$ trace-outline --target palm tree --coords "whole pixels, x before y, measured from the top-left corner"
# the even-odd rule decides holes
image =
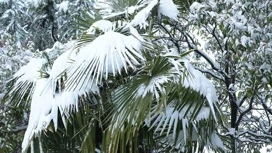
[[[180,22],[177,6],[170,0],[137,1],[133,0],[127,1],[126,5],[118,5],[122,0],[98,5],[102,19],[92,22],[81,20],[79,25],[87,30],[80,39],[63,45],[58,43],[51,49],[44,51],[17,72],[9,85],[9,91],[4,98],[15,106],[26,105],[31,101],[31,109],[28,128],[26,132],[22,146],[23,152],[30,150],[40,152],[142,152],[188,152],[203,151],[204,147],[216,150],[224,150],[223,144],[217,133],[217,125],[223,121],[217,103],[216,90],[206,77],[192,66],[186,57],[192,50],[184,49],[179,47],[179,41],[174,38],[180,35],[173,28]]]

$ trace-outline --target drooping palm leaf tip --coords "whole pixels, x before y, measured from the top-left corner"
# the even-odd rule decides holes
[[[180,22],[178,8],[171,0],[142,0],[137,2],[129,2],[126,8],[116,8],[121,1],[98,3],[97,7],[100,11],[103,20],[96,21],[82,36],[78,41],[72,41],[63,45],[59,43],[52,48],[43,52],[48,54],[49,61],[41,57],[34,59],[28,64],[20,69],[14,76],[15,83],[10,89],[9,95],[15,95],[14,100],[8,102],[25,103],[31,100],[31,109],[28,126],[22,146],[23,152],[26,152],[36,136],[40,142],[40,151],[53,149],[50,145],[53,141],[43,141],[42,139],[50,140],[54,137],[60,138],[59,133],[64,133],[71,139],[61,143],[72,144],[68,141],[77,140],[81,143],[73,143],[74,149],[83,152],[142,152],[174,150],[190,151],[197,146],[202,149],[206,146],[215,149],[224,149],[223,144],[216,132],[217,121],[220,120],[220,114],[217,104],[216,90],[206,77],[192,66],[186,58],[190,52],[182,51],[167,40],[156,39],[165,36],[170,25],[157,26],[156,23],[166,19],[176,23]],[[39,75],[41,70],[49,76]],[[26,99],[19,98],[26,95],[30,97]],[[26,84],[25,88],[21,88],[22,84]],[[66,134],[61,130],[67,130]],[[125,7],[121,5],[117,7]]]

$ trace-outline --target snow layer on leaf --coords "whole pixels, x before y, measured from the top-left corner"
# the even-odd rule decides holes
[[[170,18],[175,19],[173,20],[178,20],[178,12],[179,14],[178,8],[173,2],[172,0],[160,0],[160,3],[158,7],[158,11],[159,15],[161,14]]]
[[[211,144],[212,148],[220,148],[224,150],[225,150],[225,148],[223,142],[215,132],[213,132],[211,136]]]
[[[131,34],[135,37],[142,42],[144,42],[144,40],[140,35],[136,29],[132,27],[129,27],[130,31]]]
[[[168,104],[165,111],[154,111],[150,113],[151,118],[148,118],[144,121],[146,122],[148,126],[150,126],[150,122],[153,122],[150,128],[154,127],[158,127],[155,130],[155,132],[159,130],[166,129],[164,128],[168,129],[167,136],[170,132],[172,128],[175,132],[176,131],[178,122],[180,120],[184,121],[183,122],[184,129],[187,129],[188,122],[187,122],[190,117],[190,119],[192,118],[191,114],[194,112],[195,106],[196,105],[189,107],[189,105],[185,105],[181,110],[176,110],[173,105],[170,104],[169,106]],[[210,112],[210,108],[206,107],[202,107],[200,111],[197,116],[196,115],[195,121],[198,122],[202,120],[208,119],[209,117]],[[184,133],[184,136],[186,136],[186,133]],[[159,114],[156,113],[160,112],[159,113]],[[186,130],[183,131],[186,132]]]
[[[94,33],[96,29],[100,30],[104,32],[106,32],[112,30],[113,26],[112,22],[111,22],[107,20],[101,20],[94,22],[91,27],[87,30],[87,33],[92,34]]]
[[[160,93],[164,93],[166,92],[165,90],[164,83],[168,82],[169,80],[169,76],[165,75],[163,76],[159,76],[153,77],[150,81],[148,85],[144,84],[141,84],[138,89],[137,93],[137,97],[145,97],[148,93],[152,93],[154,95],[157,100],[159,100],[160,96]]]
[[[246,36],[243,35],[241,38],[241,43],[245,48],[246,46],[246,45],[250,43],[250,38]]]
[[[135,26],[139,25],[141,27],[139,28],[144,28],[148,25],[147,21],[146,21],[152,9],[158,4],[158,0],[152,0],[147,6],[138,13],[136,15],[133,20],[132,20],[130,24],[133,26]]]
[[[206,119],[208,119],[210,114],[210,108],[208,107],[202,107],[198,114],[197,113],[196,120],[198,121]]]
[[[30,115],[27,129],[25,133],[24,138],[22,145],[22,152],[25,152],[27,149],[34,136],[39,136],[40,132],[48,127],[48,126],[53,119],[54,126],[56,130],[57,129],[58,121],[58,101],[60,100],[59,95],[55,96],[53,96],[51,88],[45,88],[48,82],[48,78],[44,78],[38,80],[35,87],[33,96],[32,98]]]
[[[55,90],[57,85],[57,82],[66,74],[64,74],[67,69],[72,65],[73,61],[73,60],[76,56],[74,47],[70,44],[75,45],[75,42],[70,42],[64,46],[64,48],[66,51],[57,58],[54,62],[50,72],[50,75],[47,87],[46,88],[49,86],[51,86],[51,87],[53,94],[55,94]],[[59,85],[58,89],[60,90],[63,88],[61,87],[63,82],[59,82],[58,85]]]
[[[53,95],[52,90],[53,92],[52,86],[47,86],[48,84],[51,80],[47,78],[42,78],[37,81],[32,99],[30,115],[27,129],[25,133],[24,138],[22,145],[22,149],[24,153],[26,151],[34,136],[39,136],[39,135],[41,131],[47,129],[47,128],[51,121],[53,121],[54,126],[55,130],[57,130],[58,124],[58,111],[59,109],[61,115],[64,126],[66,126],[66,122],[65,117],[69,117],[69,113],[73,110],[78,111],[78,97],[79,97],[81,93],[79,92],[64,92],[60,94],[57,94]],[[98,92],[99,88],[95,86],[95,87],[91,89],[93,93]]]
[[[140,41],[133,36],[132,35],[128,36],[115,32],[110,31],[98,37],[92,42],[80,48],[78,56],[75,59],[75,63],[68,71],[68,77],[67,84],[68,90],[80,90],[86,86],[86,84],[91,84],[94,82],[98,83],[104,77],[107,79],[109,73],[111,73],[115,76],[118,72],[120,75],[123,67],[127,72],[128,66],[134,69],[135,64],[139,64],[138,58],[144,60],[141,54],[142,45]],[[77,83],[73,83],[75,80]]]
[[[193,66],[187,61],[185,61],[185,66],[187,69],[189,73],[189,75],[184,78],[184,83],[182,84],[186,87],[188,87],[198,92],[202,95],[205,96],[210,106],[212,112],[216,120],[216,118],[214,110],[214,103],[218,100],[215,88],[211,82],[199,71],[193,68]]]
[[[59,9],[59,12],[64,11],[62,12],[67,12],[68,10],[69,5],[69,1],[63,1],[59,4],[57,4],[57,8]]]
[[[190,11],[194,13],[198,13],[201,9],[205,8],[206,6],[202,4],[197,2],[193,2],[193,3],[190,7]]]
[[[68,48],[64,48],[69,50],[66,51],[62,54],[55,60],[50,72],[50,77],[55,79],[56,78],[68,68],[72,63],[73,58],[75,58],[76,54],[75,56],[75,51],[73,49],[73,47],[69,49]]]
[[[24,138],[22,145],[22,152],[25,152],[33,138],[34,134],[36,134],[40,131],[43,130],[43,127],[46,128],[48,124],[47,120],[45,120],[45,117],[50,111],[51,108],[52,110],[51,103],[53,100],[53,95],[48,94],[50,95],[41,96],[41,94],[45,87],[48,79],[39,79],[36,84],[36,85],[32,99],[30,115],[27,129],[25,133]]]
[[[131,6],[127,8],[127,10],[128,14],[132,14],[139,9],[138,8],[137,6]]]
[[[14,74],[14,78],[19,77],[19,80],[18,78],[17,82],[26,81],[34,81],[38,80],[36,79],[40,77],[40,73],[37,71],[41,70],[42,65],[46,63],[46,60],[44,59],[38,59],[34,58],[30,60],[28,64],[24,66],[18,71]]]

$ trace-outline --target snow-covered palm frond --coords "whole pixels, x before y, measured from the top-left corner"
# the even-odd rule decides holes
[[[123,68],[127,73],[128,67],[134,68],[140,63],[139,59],[144,60],[141,54],[141,50],[143,49],[142,43],[136,38],[132,35],[127,36],[116,32],[110,31],[98,37],[92,42],[87,44],[79,49],[79,53],[75,59],[75,64],[67,71],[68,79],[65,85],[67,91],[71,91],[85,89],[87,84],[98,83],[104,78],[107,79],[110,72],[115,76],[117,74],[121,74]]]
[[[185,14],[185,12],[190,10],[190,6],[196,1],[194,0],[173,0],[173,1],[178,7],[178,9],[180,12],[184,12]]]
[[[85,45],[95,40],[97,37],[102,35],[106,33],[106,32],[113,31],[122,33],[126,33],[128,27],[124,26],[128,23],[126,21],[122,21],[112,22],[108,20],[106,20],[100,19],[102,20],[95,21],[81,36],[78,42],[77,43],[77,47],[79,48],[83,45]]]
[[[22,67],[19,71],[14,74],[14,78],[17,78],[18,76],[18,80],[16,81],[20,82],[29,81],[33,82],[38,81],[36,80],[40,77],[40,73],[39,72],[44,64],[46,63],[46,60],[44,59],[39,58],[37,59],[38,58],[34,58],[30,60],[28,64]]]
[[[210,139],[208,139],[206,146],[206,147],[211,148],[215,150],[220,150],[225,152],[226,151],[225,144],[224,146],[223,142],[217,133],[215,131],[210,135]]]
[[[64,45],[56,43],[52,49],[48,49],[42,52],[41,57],[44,58],[39,58],[31,59],[29,63],[21,68],[14,76],[11,88],[6,95],[8,102],[17,105],[31,101],[31,109],[28,127],[25,133],[24,140],[22,146],[23,152],[26,152],[30,144],[35,136],[39,136],[42,130],[46,130],[52,120],[55,130],[56,130],[58,126],[58,117],[61,116],[63,124],[66,128],[66,118],[68,118],[71,111],[72,110],[78,111],[78,102],[81,97],[89,100],[91,98],[86,95],[90,93],[99,94],[99,89],[94,83],[93,86],[88,86],[89,91],[81,90],[70,92],[64,92],[61,90],[65,87],[63,85],[66,78],[65,72],[73,63],[76,56],[76,52],[75,48],[77,43],[73,41]],[[56,57],[61,53],[59,52],[63,52],[57,59]],[[47,74],[46,76],[42,74]],[[60,112],[60,115],[57,114]],[[56,60],[53,62],[51,61]]]
[[[126,143],[132,140],[137,131],[144,121],[149,111],[154,100],[163,103],[159,100],[161,97],[161,95],[165,95],[166,93],[165,85],[170,81],[171,76],[172,75],[168,74],[171,67],[168,62],[166,58],[162,57],[155,57],[155,59],[146,62],[151,64],[144,70],[147,74],[142,74],[139,76],[133,77],[131,81],[127,84],[119,87],[115,90],[111,96],[111,101],[114,107],[111,117],[108,119],[110,123],[107,133],[108,140],[115,140],[107,143],[110,143],[109,151],[115,150],[118,146],[118,143]],[[129,136],[123,137],[119,137],[122,135],[128,135]],[[134,134],[130,134],[131,130],[132,128]]]
[[[180,101],[175,101],[174,103],[172,102],[167,106],[165,111],[161,110],[157,110],[157,107],[152,108],[151,114],[145,121],[148,126],[152,129],[159,135],[166,134],[166,137],[163,139],[169,147],[176,148],[183,147],[187,145],[187,143],[198,143],[198,145],[206,146],[210,147],[214,149],[220,148],[220,149],[224,150],[224,146],[222,140],[218,137],[216,133],[215,134],[216,129],[214,129],[216,122],[212,119],[211,115],[212,113],[209,107],[202,106],[198,106],[198,101],[191,103],[195,103],[193,105],[187,104],[180,110],[175,108],[176,103],[183,103]],[[198,99],[201,100],[200,96]],[[211,140],[216,139],[217,141]],[[152,124],[149,123],[152,122]]]
[[[60,44],[62,43],[56,42],[52,48],[50,49],[46,49],[45,51],[39,52],[34,56],[38,56],[36,58],[32,58],[28,63],[28,64],[22,67],[14,74],[13,79],[9,82],[8,92],[4,98],[8,99],[9,103],[13,104],[18,106],[22,101],[25,106],[31,99],[32,93],[35,87],[36,82],[41,78],[45,78],[52,77],[57,74],[54,73],[61,71],[61,73],[64,69],[60,68],[64,66],[62,62],[63,61],[56,60],[54,66],[52,74],[53,75],[49,74],[53,62],[52,61],[56,59],[56,58],[63,50],[68,49],[67,47],[71,47],[75,43],[69,43],[65,45]],[[61,58],[63,57],[58,57]]]
[[[180,78],[176,80],[182,79],[182,82],[179,82],[175,81],[175,83],[180,83],[180,85],[186,88],[189,88],[197,92],[201,95],[205,97],[210,107],[215,120],[217,120],[215,113],[215,109],[220,110],[216,107],[216,103],[218,100],[215,87],[214,86],[202,73],[194,68],[186,59],[182,58],[192,51],[188,51],[180,55],[176,54],[177,53],[168,52],[162,56],[165,56],[173,66],[173,72],[182,75],[181,73],[183,73],[183,78],[179,77],[177,78]]]
[[[46,78],[41,78],[43,79],[38,79],[36,84],[32,98],[31,105],[31,109],[28,126],[26,131],[22,145],[23,152],[27,151],[27,149],[31,142],[34,136],[40,136],[41,131],[46,129],[53,120],[55,131],[56,131],[58,127],[58,117],[59,117],[58,113],[59,111],[64,125],[66,128],[66,122],[65,117],[69,117],[70,110],[78,111],[78,102],[81,95],[76,92],[64,92],[56,94],[53,94],[54,89],[51,88],[54,86],[48,86],[48,83],[53,80]],[[90,89],[94,93],[98,93],[98,87],[94,87]]]
[[[30,60],[28,64],[22,67],[19,71],[15,73],[13,78],[10,82],[10,84],[12,84],[12,86],[8,88],[12,89],[8,91],[4,98],[5,99],[10,103],[11,103],[16,106],[20,105],[22,101],[29,101],[27,100],[31,99],[31,91],[32,93],[34,87],[37,80],[37,79],[41,77],[41,73],[40,72],[43,66],[47,61],[45,59],[39,58],[34,58]],[[24,105],[27,105],[27,103],[24,103]]]
[[[65,79],[66,81],[66,71],[73,63],[76,56],[75,50],[75,46],[76,42],[74,41],[72,41],[64,45],[63,49],[65,50],[61,55],[57,57],[53,64],[51,69],[49,73],[50,73],[47,86],[51,86],[50,88],[52,89],[52,93],[55,94],[55,93],[58,88],[58,92],[62,92],[60,91],[65,87],[63,86]]]
[[[55,110],[52,112],[52,110],[51,104],[47,105],[49,104],[47,103],[52,103],[53,99],[53,95],[49,92],[47,95],[47,93],[43,96],[42,97],[40,96],[46,85],[48,79],[47,78],[43,78],[38,80],[34,90],[34,93],[32,98],[31,107],[31,111],[29,119],[28,127],[25,133],[24,139],[22,145],[22,152],[26,152],[29,145],[35,133],[41,132],[42,129],[47,127],[51,120],[52,120],[52,116],[48,113],[51,113],[49,112],[56,113]],[[54,121],[55,122],[56,122],[55,118]]]
[[[182,132],[183,142],[181,146],[186,146],[187,141],[186,136],[188,138],[197,135],[196,139],[194,141],[203,145],[207,145],[211,141],[198,139],[198,135],[205,135],[205,138],[210,138],[211,134],[216,130],[211,128],[210,130],[203,133],[203,126],[209,126],[214,127],[217,120],[215,113],[219,111],[217,107],[216,108],[217,96],[214,87],[203,74],[196,70],[185,60],[179,56],[166,53],[162,56],[166,61],[163,63],[168,63],[167,67],[155,62],[152,64],[159,65],[160,69],[158,69],[159,73],[153,73],[155,74],[148,83],[141,85],[138,90],[141,91],[141,95],[145,96],[146,93],[153,94],[156,99],[160,99],[160,101],[150,109],[150,113],[145,120],[146,125],[148,126],[160,135],[165,134],[174,137],[165,139],[170,147],[176,147],[180,132]],[[187,56],[187,53],[183,54]],[[189,75],[183,75],[187,73]]]
[[[140,97],[144,97],[148,94],[146,93],[151,93],[155,98],[155,99],[159,100],[161,94],[166,94],[165,84],[171,81],[173,78],[175,74],[171,71],[172,66],[169,62],[167,58],[160,56],[152,60],[152,67],[150,67],[150,69],[149,76],[141,76],[144,77],[139,79],[146,79],[147,82],[143,83],[140,86],[139,84],[137,95]]]
[[[208,120],[210,116],[210,108],[208,107],[204,107],[201,105],[200,107],[195,104],[191,106],[187,104],[180,110],[176,109],[174,105],[171,105],[174,103],[170,103],[169,106],[168,104],[165,111],[161,110],[155,110],[158,108],[154,108],[150,115],[153,118],[147,118],[149,119],[145,121],[148,123],[152,120],[154,119],[150,128],[155,127],[156,127],[155,132],[158,131],[163,132],[166,128],[167,130],[167,134],[168,136],[171,132],[176,133],[177,125],[178,127],[178,122],[183,121],[181,120],[186,119],[187,121],[191,120],[194,122],[199,122],[202,120]],[[186,128],[182,130],[187,130],[187,128]],[[176,136],[176,134],[173,135]],[[195,108],[198,107],[200,108]]]
[[[138,24],[140,28],[144,28],[148,25],[147,21],[146,21],[150,14],[153,8],[158,4],[158,0],[152,0],[147,6],[136,14],[134,18],[131,22],[130,24],[133,26],[138,26]]]
[[[188,72],[192,75],[184,78],[184,84],[183,82],[184,87],[188,87],[198,92],[202,95],[205,96],[208,102],[214,117],[217,120],[216,118],[214,106],[218,100],[215,88],[213,84],[199,71],[193,68],[193,66],[187,61],[185,61],[185,66],[188,71]]]
[[[154,132],[160,131],[161,136],[167,130],[167,135],[179,132],[184,128],[184,132],[188,132],[188,125],[197,122],[210,119],[211,109],[208,107],[204,107],[205,103],[205,98],[203,98],[201,94],[189,88],[182,87],[182,71],[185,71],[181,63],[177,64],[173,64],[169,58],[162,56],[157,56],[153,60],[147,61],[146,75],[143,74],[135,78],[127,85],[117,88],[112,95],[112,102],[115,107],[111,115],[110,124],[107,135],[109,139],[114,139],[115,141],[110,143],[117,144],[121,141],[124,143],[133,138],[133,134],[123,139],[119,136],[129,134],[125,132],[131,132],[127,128],[135,130],[132,132],[137,134],[137,129],[145,122],[149,127],[150,129],[154,129]],[[176,100],[175,104],[171,103],[174,97],[180,99]],[[176,140],[176,134],[174,134],[172,139]],[[180,81],[175,81],[178,77]],[[183,123],[183,128],[179,126]]]
[[[109,124],[108,128],[105,133],[106,134],[106,138],[103,143],[106,147],[106,152],[115,152],[114,150],[118,149],[119,144],[127,144],[128,142],[132,142],[133,138],[136,134],[145,118],[146,114],[148,111],[152,102],[153,96],[149,93],[144,97],[139,98],[137,95],[138,87],[136,82],[129,85],[119,87],[115,90],[111,96],[112,98],[112,103],[114,107],[108,119]],[[121,152],[126,152],[124,146],[125,145],[120,145]]]

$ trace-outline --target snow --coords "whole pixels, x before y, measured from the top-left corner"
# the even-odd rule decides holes
[[[199,71],[193,68],[193,66],[187,61],[185,61],[185,66],[187,69],[190,75],[186,76],[183,83],[184,87],[188,87],[198,92],[204,96],[205,96],[209,104],[214,117],[216,120],[216,118],[213,105],[215,104],[218,99],[217,100],[217,96],[215,88],[211,82]]]
[[[197,50],[200,52],[203,57],[204,55],[204,58],[211,62],[212,65],[216,70],[220,70],[221,69],[219,63],[213,60],[214,59],[210,58],[214,56],[210,56],[203,50],[199,50],[201,49]]]
[[[59,4],[57,4],[57,7],[59,10],[60,13],[61,11],[66,13],[68,10],[69,5],[69,1],[63,1]]]
[[[187,136],[185,128],[186,130],[188,126],[188,119],[184,118],[182,120],[182,127],[184,134],[183,133],[184,139],[185,140],[187,140]]]
[[[239,30],[244,30],[248,28],[245,26],[246,22],[247,21],[243,22],[239,21],[235,18],[233,16],[230,20],[230,25],[233,25],[235,29],[236,27],[238,31]]]
[[[53,48],[45,51],[49,54],[49,58],[53,59],[58,56],[58,52],[65,50],[54,62],[51,69],[48,69],[49,78],[40,78],[40,74],[39,71],[43,65],[47,63],[46,59],[39,58],[35,58],[31,59],[29,63],[21,68],[14,76],[14,78],[18,78],[13,91],[15,92],[19,89],[25,91],[29,90],[32,81],[34,86],[30,89],[32,94],[31,109],[28,126],[26,131],[22,145],[23,152],[25,152],[29,146],[34,136],[39,136],[41,131],[47,129],[47,128],[51,121],[53,121],[54,127],[57,131],[58,123],[58,110],[60,113],[64,126],[66,126],[66,120],[69,116],[70,111],[78,111],[78,97],[83,95],[87,92],[91,92],[95,94],[99,94],[99,88],[95,85],[86,84],[86,86],[84,86],[84,90],[76,90],[72,92],[64,92],[58,91],[58,93],[55,93],[57,87],[56,86],[59,78],[63,77],[63,73],[72,65],[76,56],[76,41],[72,41],[64,45],[56,43]],[[60,85],[63,82],[59,82]]]
[[[50,77],[54,79],[55,79],[65,71],[72,63],[73,57],[74,59],[76,55],[75,54],[75,50],[73,46],[72,48],[68,49],[69,48],[64,48],[68,50],[66,51],[57,58],[54,62],[50,72]]]
[[[42,78],[37,81],[36,85],[32,99],[31,105],[31,109],[28,126],[24,136],[24,139],[22,145],[22,152],[25,152],[34,136],[39,136],[40,132],[45,129],[47,128],[51,121],[52,119],[54,124],[55,130],[56,130],[58,126],[58,101],[60,100],[59,95],[55,96],[53,96],[51,88],[45,88],[48,82],[48,78]]]
[[[190,7],[190,11],[194,12],[192,13],[197,13],[203,8],[205,8],[205,5],[201,4],[197,2],[193,2],[193,3]]]
[[[152,10],[157,5],[159,1],[157,0],[153,0],[149,2],[147,6],[137,13],[134,18],[129,25],[130,26],[139,26],[142,30],[142,28],[145,29],[148,25],[147,21],[146,21],[150,14]],[[158,14],[166,16],[175,20],[177,20],[177,17],[179,12],[177,8],[178,8],[173,2],[172,0],[161,0],[158,6]],[[137,10],[141,8],[145,4],[140,4],[137,6],[131,6],[129,7],[124,11],[123,12],[111,13],[111,15],[106,15],[109,14],[110,14],[112,8],[107,3],[99,2],[101,3],[97,3],[97,8],[100,8],[102,14],[107,14],[104,16],[104,20],[106,18],[110,18],[118,15],[125,14],[132,14]]]
[[[168,76],[164,75],[163,76],[159,76],[153,77],[152,78],[149,83],[148,85],[142,84],[139,86],[137,93],[137,97],[144,97],[148,94],[146,93],[153,93],[156,99],[159,100],[160,96],[160,93],[165,93],[164,83],[168,82],[169,80]]]
[[[132,14],[139,9],[138,8],[137,6],[130,6],[130,8],[129,6],[127,10],[128,14]]]
[[[70,46],[69,45],[71,44],[66,44],[66,47],[64,47],[66,51],[62,54],[55,60],[51,69],[49,73],[50,73],[49,81],[48,82],[47,87],[50,86],[51,86],[53,94],[55,95],[55,91],[57,83],[64,75],[65,71],[71,66],[73,62],[73,57],[74,59],[76,55],[75,52],[75,48]],[[62,82],[59,82],[59,87],[57,88],[61,89],[61,86]],[[70,43],[75,45],[75,42],[72,43]]]
[[[113,25],[112,22],[111,22],[107,20],[101,20],[94,22],[91,27],[87,30],[87,33],[92,34],[94,34],[95,30],[98,29],[104,32],[107,32],[113,29]]]
[[[260,153],[268,153],[272,151],[272,145],[266,145],[264,146],[260,149]]]
[[[264,63],[260,66],[260,69],[264,71],[264,73],[271,72],[272,68],[270,64]]]
[[[172,0],[160,0],[160,3],[158,7],[158,11],[159,15],[161,14],[168,17],[173,19],[177,21],[178,19],[178,13],[179,15],[178,7],[174,4]]]
[[[131,26],[130,28],[129,26],[130,32],[131,34],[140,41],[142,42],[146,42],[144,40],[140,35],[136,29]]]
[[[19,77],[19,80],[18,78],[17,82],[32,81],[34,82],[35,81],[40,77],[40,73],[37,71],[41,70],[42,65],[46,63],[46,60],[44,59],[36,58],[32,58],[27,65],[23,66],[19,71],[14,74],[14,78]]]
[[[225,148],[223,142],[215,132],[213,132],[211,136],[211,144],[213,147],[214,148],[220,148],[224,150],[225,150]]]
[[[228,132],[225,134],[231,134],[229,135],[235,136],[235,128],[228,128]]]
[[[75,63],[68,71],[68,79],[66,85],[70,86],[68,90],[72,89],[73,90],[80,90],[81,86],[85,86],[85,84],[89,84],[96,83],[100,82],[103,76],[107,79],[109,73],[111,73],[115,76],[117,73],[121,74],[121,69],[124,68],[126,72],[128,67],[134,68],[135,64],[139,64],[138,58],[144,60],[141,54],[142,45],[140,41],[133,36],[132,35],[126,36],[122,34],[110,31],[98,37],[92,42],[86,45],[79,49],[79,54],[75,59]],[[78,84],[72,84],[73,80],[77,80]],[[92,74],[96,74],[93,77]]]
[[[47,128],[51,121],[53,121],[54,126],[55,130],[57,130],[58,124],[58,111],[59,109],[61,115],[64,126],[66,126],[66,122],[65,117],[69,117],[69,114],[71,110],[78,111],[78,97],[83,93],[77,92],[65,92],[58,94],[53,94],[53,91],[52,86],[48,86],[48,82],[52,81],[49,78],[43,78],[37,80],[32,99],[31,105],[31,109],[28,126],[24,136],[24,139],[22,145],[23,152],[25,152],[30,144],[30,143],[34,136],[38,136],[39,137],[40,132],[43,130],[47,129]],[[91,89],[93,93],[97,93],[99,92],[99,88],[97,86],[93,86],[93,88]]]
[[[133,26],[138,26],[142,29],[143,28],[145,29],[148,24],[147,21],[146,21],[152,9],[158,4],[158,0],[152,0],[147,6],[138,13],[137,14],[131,22],[130,24]]]
[[[250,43],[250,37],[244,36],[244,34],[241,38],[241,43],[244,47],[248,46],[246,45]]]
[[[209,117],[210,113],[210,108],[208,107],[202,107],[200,111],[199,112],[196,117],[196,121],[205,120],[206,118],[206,121]]]
[[[189,107],[189,105],[185,105],[181,110],[176,110],[174,107],[175,104],[173,104],[179,101],[173,101],[174,103],[168,104],[165,111],[156,111],[159,112],[158,116],[153,114],[152,113],[155,113],[156,115],[156,112],[151,112],[151,116],[153,116],[151,118],[147,118],[145,121],[149,126],[150,124],[150,122],[153,121],[152,125],[149,128],[156,127],[155,132],[159,130],[163,131],[162,129],[165,129],[168,125],[167,130],[168,128],[167,135],[169,134],[171,129],[173,129],[175,133],[177,127],[177,124],[179,120],[182,120],[182,123],[183,129],[187,129],[188,123],[189,125],[188,119],[192,118],[191,117],[192,112],[193,113],[195,105],[192,106],[187,114],[185,115]],[[210,108],[206,107],[202,107],[200,111],[197,116],[196,115],[195,121],[198,122],[202,120],[208,119],[209,117],[210,112]],[[186,137],[186,130],[182,130],[184,131],[184,137]],[[175,138],[175,134],[173,135]]]
[[[24,139],[22,145],[22,152],[25,152],[29,145],[30,145],[29,143],[32,139],[34,135],[37,132],[42,129],[43,126],[38,124],[43,124],[41,118],[42,115],[47,115],[45,111],[45,110],[48,112],[50,108],[50,105],[46,105],[51,103],[49,102],[52,101],[52,95],[48,97],[45,96],[41,97],[41,94],[47,82],[47,79],[41,79],[37,81],[34,93],[32,99],[31,105],[31,109],[28,126],[24,136]],[[37,127],[40,127],[40,129],[37,129]],[[45,124],[47,124],[46,121]]]

